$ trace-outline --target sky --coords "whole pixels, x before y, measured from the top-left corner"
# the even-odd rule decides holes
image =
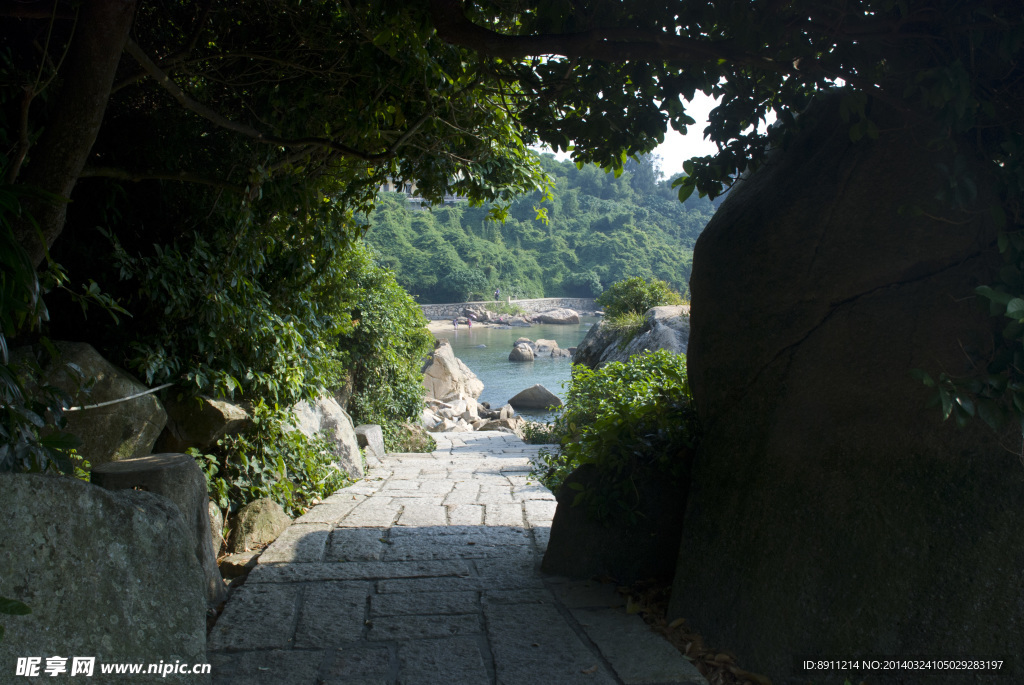
[[[670,128],[666,133],[665,142],[652,153],[661,157],[661,172],[666,177],[672,177],[682,173],[682,163],[691,157],[712,154],[717,151],[716,146],[703,138],[703,132],[707,125],[708,114],[715,104],[715,100],[698,91],[686,107],[687,112],[697,123],[688,127],[688,133],[684,136]],[[569,159],[569,154],[560,153],[555,156],[559,159]]]

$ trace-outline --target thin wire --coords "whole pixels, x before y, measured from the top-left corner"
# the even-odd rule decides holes
[[[167,383],[160,386],[129,396],[96,404],[77,407],[66,408],[64,411],[76,411],[92,409],[111,405],[130,400],[149,394],[156,392],[167,387],[171,387],[175,383]]]

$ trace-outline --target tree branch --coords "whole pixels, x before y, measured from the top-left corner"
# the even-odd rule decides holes
[[[157,180],[174,181],[199,184],[214,187],[240,191],[245,191],[244,186],[231,183],[225,180],[206,177],[186,172],[164,173],[149,171],[137,172],[111,167],[87,167],[80,173],[80,178],[108,178],[136,182],[148,180]]]
[[[33,186],[53,196],[68,200],[87,159],[102,123],[115,73],[134,16],[135,0],[91,0],[81,5],[80,17],[70,44],[66,63],[60,68],[62,87],[53,100],[59,104],[33,151],[32,158],[21,180],[25,185]],[[66,214],[67,201],[49,202],[31,202],[29,213],[38,223],[38,230],[30,222],[22,221],[15,227],[15,237],[37,266],[44,260],[47,251],[62,231]]]
[[[706,63],[724,59],[730,62],[775,72],[787,73],[791,71],[790,65],[778,63],[768,58],[750,54],[738,49],[733,42],[698,40],[661,31],[623,28],[609,29],[595,29],[579,33],[512,36],[501,34],[473,23],[464,14],[460,0],[430,0],[430,11],[435,28],[442,39],[451,44],[470,48],[482,54],[509,59],[546,55],[556,55],[613,62],[634,61],[658,61],[670,63]]]
[[[250,125],[231,120],[209,107],[193,99],[150,59],[135,42],[129,39],[126,44],[126,50],[146,71],[151,77],[184,107],[214,124],[262,143],[284,147],[305,147],[314,146],[328,149],[347,157],[373,164],[381,163],[396,156],[399,147],[407,141],[423,123],[425,119],[419,121],[393,145],[383,152],[374,154],[360,151],[330,139],[315,137],[288,139],[265,134]]]

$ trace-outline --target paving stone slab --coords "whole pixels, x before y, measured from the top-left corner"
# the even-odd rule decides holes
[[[247,582],[234,593],[207,639],[210,650],[264,650],[291,648],[297,619],[299,597],[302,587],[293,584],[255,583]],[[259,567],[249,575],[255,575]]]
[[[487,603],[484,607],[488,636],[493,655],[498,682],[510,685],[535,685],[539,683],[557,683],[561,685],[615,685],[616,681],[599,656],[586,645],[562,617],[556,606],[541,604],[509,604]]]
[[[380,617],[371,619],[367,638],[372,641],[383,641],[438,638],[482,634],[480,615],[472,614],[422,616],[418,615]]]
[[[332,525],[323,523],[303,523],[293,522],[269,547],[260,554],[259,563],[277,563],[282,562],[309,563],[322,561]]]
[[[378,581],[377,590],[379,594],[392,593],[441,592],[480,591],[495,589],[511,589],[534,588],[543,589],[544,585],[540,578],[533,575],[519,575],[510,573],[501,576],[485,577],[476,576],[468,577],[436,577],[408,579],[386,579]]]
[[[531,472],[541,446],[526,446],[508,433],[435,434],[439,449],[432,454],[389,454],[365,480],[336,492],[294,523],[264,554],[261,562],[234,596],[211,633],[209,645],[215,684],[334,685],[577,685],[706,685],[687,660],[636,616],[626,614],[614,586],[540,575],[538,566],[548,542],[556,501]]]
[[[337,528],[332,531],[329,538],[329,544],[325,554],[324,561],[331,562],[366,561],[374,561],[382,559],[387,542],[388,528],[381,528],[369,527],[365,528]]]
[[[390,560],[445,559],[470,559],[494,557],[514,558],[533,551],[530,547],[530,538],[527,531],[518,529],[479,527],[475,532],[456,535],[402,535],[392,537],[383,559]]]
[[[671,684],[688,685],[707,685],[707,681],[691,663],[672,645],[651,631],[638,615],[627,615],[623,609],[577,609],[572,612],[589,637],[597,646],[625,685]]]
[[[550,527],[535,527],[531,530],[534,540],[535,548],[539,556],[543,556],[547,548],[550,538]]]
[[[401,506],[390,505],[390,497],[386,504],[369,504],[375,501],[371,498],[360,505],[338,523],[338,527],[388,527],[397,519],[401,512]]]
[[[410,641],[399,645],[400,670],[397,685],[482,685],[491,682],[485,663],[482,651],[485,647],[480,639],[472,637],[452,637],[454,638]]]
[[[361,502],[363,498],[347,500],[343,498],[333,500],[329,498],[322,503],[314,507],[293,522],[295,524],[304,524],[321,523],[335,525],[355,508]]]
[[[548,584],[554,596],[565,606],[571,609],[585,608],[602,609],[626,606],[626,598],[617,591],[617,586],[613,583],[602,583],[596,580],[577,580],[554,577],[548,577]]]
[[[484,509],[483,505],[473,504],[460,504],[448,505],[448,518],[450,525],[482,525],[484,517]]]
[[[401,514],[397,521],[397,526],[413,526],[417,527],[432,526],[444,526],[448,524],[446,507],[442,504],[436,504],[425,502],[413,502],[403,506]]]
[[[394,681],[394,676],[397,671],[397,655],[393,649],[382,645],[360,644],[339,648],[335,651],[330,666],[326,670],[322,685],[391,685]]]
[[[527,521],[531,527],[550,527],[556,511],[557,505],[557,501],[535,500],[530,499],[522,503]]]
[[[488,526],[509,526],[524,527],[524,522],[523,509],[521,503],[512,504],[483,502],[485,505],[485,521]]]
[[[324,658],[324,653],[316,651],[288,651],[275,649],[252,652],[209,652],[207,657],[211,667],[214,685],[318,685],[318,670],[321,662]]]
[[[327,580],[369,580],[399,578],[426,578],[456,576],[469,577],[472,573],[467,561],[461,560],[443,560],[439,561],[349,562],[302,564],[270,564],[257,566],[250,574],[244,588],[253,584],[311,582]]]
[[[308,583],[304,586],[294,644],[296,648],[325,648],[334,647],[342,643],[359,641],[364,636],[368,597],[373,589],[370,582],[330,582]]]
[[[424,592],[377,594],[370,597],[370,617],[387,616],[468,614],[478,613],[480,608],[479,593],[472,591],[453,591],[449,592]]]

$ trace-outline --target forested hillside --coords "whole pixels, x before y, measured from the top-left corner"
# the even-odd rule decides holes
[[[473,207],[466,203],[423,210],[410,209],[405,194],[383,193],[376,208],[370,215],[366,240],[379,252],[382,264],[395,272],[399,283],[422,303],[490,299],[495,288],[515,298],[566,296],[587,297],[599,295],[609,284],[634,276],[663,279],[682,292],[686,292],[694,243],[715,209],[711,201],[693,196],[681,204],[669,181],[660,181],[651,156],[629,162],[619,178],[590,165],[578,170],[573,163],[542,155],[542,164],[555,183],[551,200],[544,202],[540,192],[515,199],[504,222],[488,220],[489,206]],[[548,223],[538,219],[537,208],[547,208]]]

